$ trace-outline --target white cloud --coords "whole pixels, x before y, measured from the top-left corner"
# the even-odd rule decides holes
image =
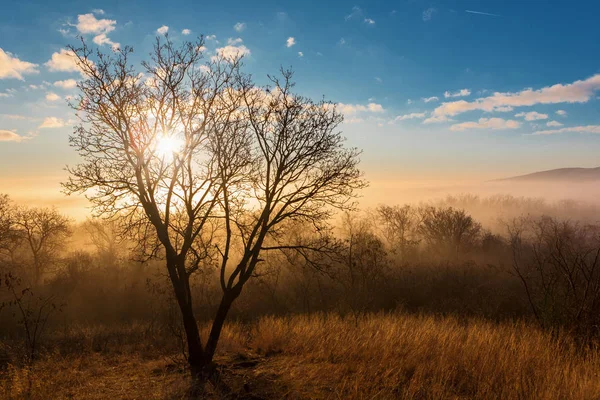
[[[101,34],[99,35],[98,35],[93,38],[93,42],[97,44],[98,45],[102,45],[106,44],[111,46],[113,50],[119,49],[120,47],[120,43],[114,42],[109,38],[108,38],[106,34]]]
[[[506,107],[511,107],[532,106],[538,104],[575,103],[583,103],[588,101],[593,96],[595,91],[600,90],[600,74],[597,74],[585,80],[581,80],[568,84],[557,84],[537,90],[534,90],[530,88],[514,93],[509,92],[505,93],[496,92],[491,96],[477,99],[471,102],[462,100],[444,103],[434,110],[434,114],[438,116],[454,116],[468,111],[479,110],[488,112],[499,111]]]
[[[104,10],[100,9],[93,9],[92,11],[94,14],[103,15],[105,14]]]
[[[60,100],[60,96],[52,92],[48,92],[45,97],[47,101],[52,101],[52,102]]]
[[[301,52],[298,52],[299,57],[303,57],[304,56],[303,52],[299,51]]]
[[[231,45],[229,45],[216,49],[217,55],[225,59],[230,60],[240,57],[246,56],[251,54],[251,51],[244,45],[235,46]],[[213,56],[212,59],[216,61],[216,57]]]
[[[0,128],[0,142],[20,142],[28,138],[21,136],[16,133],[12,131],[6,130],[1,130]]]
[[[515,129],[519,128],[522,124],[518,121],[514,120],[507,120],[500,118],[480,118],[477,122],[473,121],[456,124],[450,126],[450,130],[455,131],[463,131],[469,129],[490,129],[494,130]]]
[[[434,13],[438,10],[435,8],[429,8],[424,11],[423,10],[422,17],[423,21],[425,21],[426,22],[431,20],[432,18],[433,13]]]
[[[563,128],[552,130],[547,130],[537,131],[532,134],[536,135],[547,135],[565,133],[571,132],[580,133],[587,133],[600,134],[600,125],[589,125],[587,126],[580,126]]]
[[[208,40],[216,40],[216,35],[212,34],[214,35],[209,35],[205,36],[205,39]]]
[[[78,15],[78,22],[75,26],[80,33],[85,34],[107,34],[115,29],[116,22],[115,20],[103,19],[98,20],[92,13],[87,14]]]
[[[412,99],[408,99],[407,102],[408,105],[410,105],[414,102],[413,101]]]
[[[532,121],[539,120],[548,119],[548,115],[540,113],[534,111],[532,112],[523,112],[516,114],[515,113],[515,117],[523,117],[527,121]]]
[[[462,97],[469,96],[471,93],[472,92],[468,89],[462,89],[457,92],[453,93],[452,93],[448,91],[445,92],[444,95],[445,98],[449,98]]]
[[[191,34],[191,30],[189,29],[184,29],[180,32],[184,35],[188,35]]]
[[[339,40],[339,44],[341,45],[344,45],[346,42],[344,38],[342,38]]]
[[[378,83],[382,83],[382,79],[380,77],[376,77],[374,78]]]
[[[390,123],[406,120],[413,119],[421,119],[425,117],[426,115],[426,113],[409,113],[411,114],[402,115],[395,117]]]
[[[564,110],[557,110],[555,113],[560,116],[566,116],[567,114],[568,113]]]
[[[293,37],[289,37],[286,42],[286,46],[289,48],[295,45],[296,43],[295,38]]]
[[[62,89],[71,89],[76,87],[77,85],[77,81],[73,79],[66,79],[68,80],[57,81],[52,84],[56,87],[58,87]]]
[[[366,18],[365,17],[364,22],[369,25],[374,25],[375,23],[376,22],[372,19],[370,18]]]
[[[40,71],[37,69],[38,65],[30,62],[23,61],[14,56],[10,53],[5,51],[0,47],[0,79],[15,78],[15,79],[24,80],[23,75],[28,74],[36,74]]]
[[[246,27],[246,23],[240,22],[236,23],[233,28],[235,29],[234,30],[238,32],[242,32]]]
[[[440,99],[436,96],[431,96],[433,97],[426,98],[422,98],[422,100],[426,103],[428,103],[433,101],[437,101]]]
[[[163,35],[167,33],[169,29],[169,27],[165,25],[162,26],[156,30],[157,33],[161,35]]]
[[[546,126],[551,127],[558,127],[563,126],[563,124],[557,121],[550,121],[546,123]]]
[[[71,50],[61,49],[60,52],[55,52],[49,61],[45,63],[49,70],[56,72],[58,71],[63,72],[81,72],[79,67],[77,65],[76,60],[77,60],[75,55]]]
[[[65,127],[67,123],[64,119],[55,117],[48,117],[44,119],[42,123],[39,127],[41,129],[56,128]]]
[[[353,114],[360,112],[381,113],[385,111],[383,107],[379,104],[375,103],[368,103],[367,105],[338,103],[336,106],[338,110],[344,114],[348,115]]]

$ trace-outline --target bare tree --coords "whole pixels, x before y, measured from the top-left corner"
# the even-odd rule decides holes
[[[150,61],[142,63],[143,72],[138,71],[128,62],[133,49],[126,47],[111,54],[94,51],[85,44],[72,50],[85,78],[79,85],[80,95],[74,107],[82,121],[71,137],[71,144],[79,151],[84,163],[69,169],[71,177],[65,184],[67,193],[86,192],[98,215],[121,218],[125,231],[139,236],[140,250],[149,256],[163,258],[183,319],[192,374],[197,377],[214,378],[213,358],[222,327],[233,301],[241,294],[244,284],[252,277],[264,251],[318,251],[323,248],[310,244],[279,242],[285,220],[309,221],[320,230],[335,207],[347,207],[354,190],[364,186],[357,169],[358,151],[343,148],[343,137],[335,131],[342,118],[332,105],[324,101],[316,103],[292,93],[291,73],[283,72],[283,83],[272,77],[274,87],[259,88],[240,69],[240,57],[215,57],[202,66],[202,39],[176,47],[167,37],[157,39]],[[193,311],[189,277],[198,269],[217,265],[223,293],[206,346],[202,344]]]
[[[419,223],[419,219],[416,210],[409,205],[399,206],[392,206],[382,205],[377,208],[378,221],[381,225],[384,236],[391,248],[392,252],[400,257],[400,261],[403,261],[410,252],[415,249],[419,242],[417,235],[417,228]]]
[[[421,221],[418,229],[420,233],[426,241],[434,250],[438,251],[454,253],[457,257],[474,245],[481,232],[481,225],[463,210],[457,210],[450,207],[445,208],[427,207],[421,210]]]
[[[64,245],[65,240],[71,233],[69,219],[53,208],[22,208],[17,212],[16,225],[20,232],[33,259],[33,282],[36,286],[40,281],[42,276],[55,261],[58,253]]]

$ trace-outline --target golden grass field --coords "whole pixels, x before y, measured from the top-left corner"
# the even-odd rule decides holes
[[[344,318],[334,315],[317,314],[282,318],[266,317],[252,324],[230,323],[224,331],[217,361],[223,368],[223,378],[236,393],[231,398],[264,399],[279,398],[300,399],[600,399],[600,359],[597,348],[581,348],[566,335],[551,335],[524,323],[497,324],[480,320],[460,320],[450,317],[378,314]],[[147,325],[133,324],[120,328],[92,327],[55,331],[47,336],[47,348],[42,357],[29,368],[6,365],[1,373],[0,397],[8,399],[188,399],[189,378],[171,337],[158,335]],[[208,398],[221,398],[214,393]]]

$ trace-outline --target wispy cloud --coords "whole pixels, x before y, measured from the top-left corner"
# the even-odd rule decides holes
[[[301,57],[305,56],[304,55],[303,52],[299,51],[301,52],[298,52],[298,56]]]
[[[548,115],[540,113],[534,111],[532,112],[523,112],[516,114],[515,113],[515,117],[523,117],[527,121],[531,121],[548,119]]]
[[[52,102],[60,100],[60,96],[52,92],[48,92],[45,97],[45,99]]]
[[[585,80],[579,80],[569,84],[557,84],[537,90],[529,88],[523,90],[519,92],[507,92],[503,93],[497,92],[490,96],[477,99],[471,102],[463,100],[443,103],[434,110],[433,114],[437,116],[454,116],[468,111],[479,110],[489,112],[495,112],[509,111],[514,107],[532,106],[538,104],[577,103],[583,103],[589,101],[596,91],[600,90],[600,74],[597,74]]]
[[[427,113],[412,113],[404,115],[400,115],[394,118],[390,123],[407,120],[414,119],[420,119],[425,118],[426,114]]]
[[[61,118],[53,117],[48,117],[43,120],[43,121],[39,128],[42,129],[60,128],[66,126],[68,122]]]
[[[468,89],[462,89],[458,91],[453,93],[452,93],[448,91],[445,92],[444,95],[445,98],[449,98],[462,97],[469,96],[471,93],[472,92]]]
[[[433,15],[437,10],[436,8],[429,8],[422,12],[422,20],[426,22],[431,20]]]
[[[490,129],[495,130],[518,129],[521,125],[520,121],[513,120],[507,120],[500,118],[480,118],[477,122],[473,121],[456,124],[450,126],[450,131],[463,131],[469,129]]]
[[[18,135],[18,134],[12,131],[0,129],[0,142],[20,142],[25,140],[29,138],[27,137]]]
[[[369,25],[374,25],[375,23],[376,22],[372,19],[370,18],[366,18],[365,17],[364,22]]]
[[[381,113],[385,111],[381,104],[375,103],[368,103],[367,105],[338,103],[336,106],[339,111],[346,115],[356,114],[360,112]]]
[[[290,48],[296,44],[295,38],[293,37],[289,37],[286,41],[286,47]]]
[[[468,13],[482,15],[497,17],[501,17],[501,15],[490,13],[483,12],[479,11],[469,10],[465,10],[466,13]]]
[[[557,121],[550,121],[546,123],[546,126],[551,127],[558,127],[563,126],[563,124]]]
[[[557,110],[555,113],[560,116],[564,116],[563,117],[567,115],[567,112],[564,110]]]
[[[54,82],[53,86],[58,87],[62,89],[71,89],[76,87],[78,82],[73,79],[68,79],[66,80],[58,81]]]
[[[431,96],[433,97],[423,98],[422,99],[425,103],[434,102],[432,101],[437,101],[440,99],[436,96]]]
[[[581,126],[569,127],[551,130],[543,130],[534,132],[533,135],[548,135],[566,133],[587,133],[600,134],[600,125],[590,125],[586,126]]]
[[[241,32],[246,29],[246,23],[242,22],[239,22],[235,24],[233,28],[234,28],[235,31],[240,32]]]
[[[183,29],[181,33],[183,34],[181,35],[187,35],[191,34],[191,30],[189,29]]]

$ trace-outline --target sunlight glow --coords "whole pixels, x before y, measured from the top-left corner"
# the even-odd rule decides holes
[[[180,152],[184,145],[184,141],[174,136],[160,135],[156,143],[156,150],[158,155],[163,158],[168,159],[173,159],[174,155]]]

